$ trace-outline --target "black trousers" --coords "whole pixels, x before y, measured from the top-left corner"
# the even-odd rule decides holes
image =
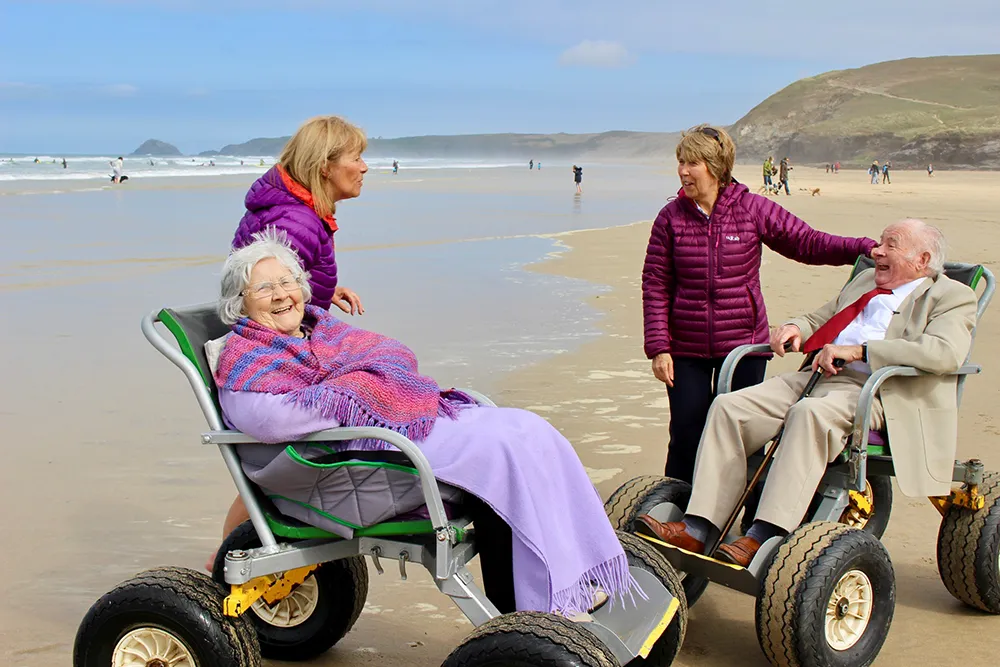
[[[466,495],[465,506],[474,523],[475,531],[475,542],[483,577],[484,591],[489,599],[503,615],[516,611],[512,558],[512,531],[508,524],[484,502],[474,496]]]
[[[718,376],[725,357],[708,359],[673,357],[674,373],[674,387],[667,387],[670,409],[670,421],[668,451],[664,475],[692,483],[698,447],[705,425],[709,408],[716,394]],[[765,375],[767,359],[760,357],[744,357],[737,366],[733,376],[732,391],[761,383]]]

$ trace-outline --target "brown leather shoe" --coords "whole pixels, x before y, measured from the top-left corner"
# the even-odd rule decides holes
[[[719,546],[717,556],[721,559],[727,561],[745,568],[749,565],[761,545],[758,541],[750,537],[745,536],[739,538],[731,544],[723,544]]]
[[[699,554],[704,551],[704,543],[696,539],[686,532],[686,527],[683,522],[676,522],[662,523],[648,515],[640,515],[637,519],[641,526],[648,530],[643,531],[671,545]]]

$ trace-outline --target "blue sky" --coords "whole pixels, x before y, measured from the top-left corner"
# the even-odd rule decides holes
[[[152,137],[173,143],[188,153],[258,137],[289,135],[305,117],[327,113],[343,114],[375,136],[488,132],[594,132],[617,129],[672,132],[699,122],[731,123],[773,92],[801,77],[903,57],[1000,52],[1000,1],[963,0],[960,11],[945,11],[939,0],[714,1],[697,3],[662,0],[311,0],[15,1],[0,0],[0,153],[123,153]]]

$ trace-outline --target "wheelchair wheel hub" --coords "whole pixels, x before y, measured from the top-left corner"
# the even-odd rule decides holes
[[[865,633],[871,616],[874,592],[871,582],[867,575],[859,570],[851,570],[843,575],[836,584],[828,603],[826,618],[826,639],[833,650],[842,651],[849,649],[857,643]]]
[[[196,667],[197,664],[187,646],[173,634],[163,629],[152,627],[141,627],[130,631],[119,640],[112,654],[112,667]]]
[[[310,618],[316,609],[319,596],[319,586],[315,576],[310,576],[293,589],[289,595],[269,605],[262,597],[252,604],[251,609],[257,616],[270,625],[283,628],[290,628],[300,625]]]

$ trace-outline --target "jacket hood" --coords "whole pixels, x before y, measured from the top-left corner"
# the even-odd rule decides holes
[[[248,211],[254,212],[280,205],[298,204],[302,206],[302,202],[292,195],[285,186],[276,166],[268,170],[265,174],[252,184],[245,198],[245,206]]]

